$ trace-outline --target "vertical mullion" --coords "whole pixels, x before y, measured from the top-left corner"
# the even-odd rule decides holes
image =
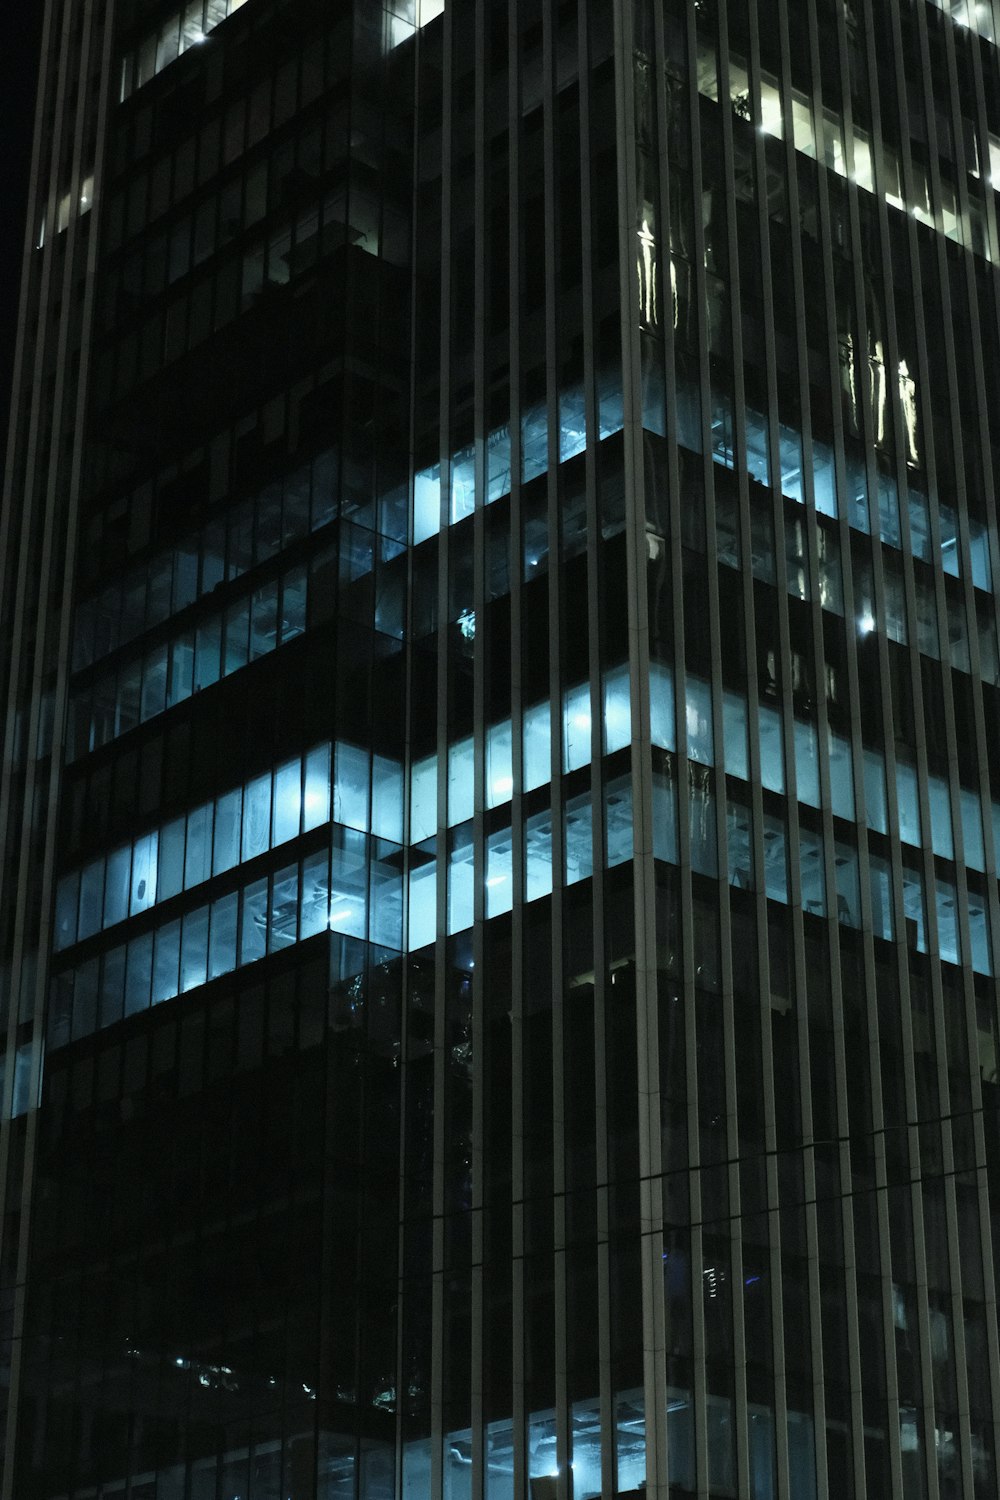
[[[451,819],[448,802],[450,661],[448,621],[451,501],[452,393],[452,280],[451,276],[453,196],[454,12],[449,6],[444,15],[442,76],[441,180],[440,385],[439,427],[441,490],[438,548],[437,669],[438,822],[437,917],[434,988],[434,1068],[432,1292],[431,1409],[431,1490],[434,1495],[443,1494],[444,1466],[443,1462],[445,1351],[445,1284],[447,1244],[446,1205],[448,1054],[447,994]]]
[[[470,1480],[471,1500],[482,1500],[485,1479],[484,1386],[483,1351],[484,1342],[485,1162],[483,1145],[485,1129],[485,1048],[488,1040],[485,1019],[485,907],[488,875],[485,824],[486,795],[485,618],[486,499],[489,476],[487,454],[489,416],[485,364],[487,314],[485,276],[487,237],[487,160],[489,153],[485,100],[486,76],[485,40],[487,33],[485,0],[476,0],[476,32],[483,41],[475,53],[474,229],[475,282],[473,379],[474,383],[475,507],[473,522],[473,611],[476,628],[473,645],[474,809],[473,868],[475,873],[474,902],[472,1004],[473,1065],[472,1076],[472,1169],[470,1303],[471,1327],[470,1370],[470,1417],[472,1432],[472,1466]]]
[[[522,614],[523,553],[521,489],[522,463],[520,306],[522,265],[520,160],[522,120],[521,0],[510,0],[508,19],[508,190],[510,209],[508,232],[509,286],[511,486],[510,511],[511,564],[512,724],[512,859],[513,867],[512,964],[513,991],[511,1002],[512,1173],[511,1272],[512,1310],[512,1443],[514,1500],[527,1500],[527,1460],[525,1380],[525,1286],[524,1031],[524,999],[526,854],[523,813],[523,698],[521,665],[523,644]]]
[[[655,883],[652,854],[652,777],[649,706],[649,644],[640,347],[634,277],[637,152],[634,87],[634,17],[631,0],[614,0],[620,299],[622,323],[624,455],[630,685],[633,742],[643,752],[632,757],[634,919],[636,942],[636,1016],[638,1061],[640,1252],[643,1316],[646,1464],[646,1489],[652,1500],[667,1500],[667,1413],[662,1252],[662,1155],[655,935]]]

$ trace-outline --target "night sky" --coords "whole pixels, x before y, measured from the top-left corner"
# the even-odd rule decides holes
[[[22,254],[38,56],[44,0],[28,0],[21,6],[3,7],[6,13],[0,20],[0,97],[4,102],[4,126],[0,146],[0,471],[6,448],[20,268]]]

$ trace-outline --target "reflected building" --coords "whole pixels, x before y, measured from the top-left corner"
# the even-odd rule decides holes
[[[993,5],[961,0],[412,0],[48,0],[14,407],[0,531],[4,759],[0,791],[0,1002],[4,1044],[0,1138],[0,1500],[841,1500],[994,1497],[1000,1393],[995,1230],[1000,1179],[997,1004],[1000,712],[993,393],[1000,385],[1000,85]]]

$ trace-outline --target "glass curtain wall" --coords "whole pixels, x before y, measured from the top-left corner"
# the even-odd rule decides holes
[[[102,150],[59,194],[39,256],[88,221],[98,226],[72,633],[46,911],[46,1028],[8,1073],[13,1123],[35,1145],[11,1500],[519,1500],[993,1497],[1000,1355],[995,1319],[997,830],[1000,826],[996,515],[990,394],[1000,383],[994,162],[1000,161],[1000,74],[988,8],[910,0],[389,0],[384,4],[201,0],[188,7],[121,3]]]

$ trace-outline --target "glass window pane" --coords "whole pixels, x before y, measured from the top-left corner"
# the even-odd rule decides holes
[[[298,866],[294,865],[278,871],[273,879],[268,939],[268,951],[273,952],[293,944],[297,941],[298,919]]]
[[[207,803],[188,814],[185,863],[185,888],[189,889],[209,878],[211,874],[212,834],[212,803]]]
[[[950,507],[942,503],[939,506],[939,516],[941,539],[941,557],[944,572],[958,578],[960,574],[960,562],[958,542],[957,513]]]
[[[973,583],[976,588],[988,591],[992,589],[988,532],[982,522],[970,517],[968,521]]]
[[[60,879],[57,889],[55,917],[55,946],[57,951],[69,946],[76,941],[80,876],[77,871]]]
[[[726,773],[744,780],[748,780],[748,743],[747,702],[744,694],[731,689],[723,689],[724,756]]]
[[[750,808],[744,803],[731,798],[727,802],[727,815],[726,822],[729,883],[737,888],[753,889],[755,883]]]
[[[979,797],[968,788],[961,788],[960,792],[965,863],[972,868],[981,871],[985,869],[985,857]]]
[[[372,759],[372,832],[378,837],[400,845],[403,841],[403,767],[398,761],[375,753]]]
[[[269,846],[271,801],[271,777],[268,772],[248,783],[244,790],[243,807],[242,858],[244,862],[266,851]]]
[[[325,744],[308,753],[305,762],[305,784],[302,825],[304,832],[320,826],[330,819],[330,746]]]
[[[530,901],[549,894],[552,889],[552,831],[550,810],[546,809],[527,818],[525,825],[525,900]]]
[[[181,924],[179,919],[169,923],[155,933],[154,947],[152,998],[153,1005],[166,1000],[178,994]]]
[[[869,851],[868,857],[872,911],[872,930],[876,937],[892,942],[894,935],[890,865],[888,860]]]
[[[920,815],[918,799],[916,768],[899,759],[896,769],[898,813],[901,840],[915,847],[921,847]]]
[[[329,856],[325,849],[307,857],[303,864],[301,910],[301,937],[304,939],[327,930],[329,915]]]
[[[784,819],[764,812],[763,819],[763,830],[765,885],[766,893],[769,898],[787,904],[788,898],[787,856],[786,847],[787,842]]]
[[[253,592],[251,608],[250,660],[254,660],[274,650],[277,644],[278,608],[278,585],[276,580]]]
[[[207,967],[209,924],[209,908],[205,906],[184,915],[182,933],[180,990],[186,992],[205,983]]]
[[[887,832],[887,804],[884,765],[883,758],[880,752],[866,747],[864,753],[864,780],[867,823],[869,828],[882,833]]]
[[[217,617],[205,621],[198,628],[196,636],[194,679],[194,692],[208,687],[218,680],[220,673],[221,641],[221,620]]]
[[[437,755],[431,755],[413,763],[411,772],[410,839],[412,843],[419,843],[435,834],[437,827]]]
[[[975,972],[989,975],[993,973],[990,955],[988,920],[987,912],[974,893],[970,893],[969,916],[972,967]]]
[[[464,930],[472,925],[474,908],[474,874],[471,826],[467,824],[455,830],[452,834],[448,873],[448,932],[452,933]]]
[[[685,718],[688,740],[688,755],[692,760],[707,766],[714,764],[714,748],[711,703],[711,687],[709,682],[689,674],[686,684],[686,699]]]
[[[564,821],[565,883],[570,884],[590,877],[593,872],[592,794],[588,791],[566,801]]]
[[[954,858],[954,851],[950,796],[948,783],[945,777],[931,773],[928,778],[928,796],[930,811],[932,847],[936,854],[949,859]]]
[[[631,860],[633,853],[632,797],[631,779],[627,774],[605,784],[605,830],[607,863],[609,868]]]
[[[590,683],[571,688],[564,694],[563,717],[563,770],[568,772],[588,764],[590,760],[591,736]]]
[[[474,753],[472,736],[449,746],[448,771],[448,826],[452,827],[471,818],[473,810],[474,782]]]
[[[523,718],[523,764],[524,790],[528,791],[548,783],[551,778],[551,720],[548,702],[535,705],[525,711]]]
[[[664,664],[655,662],[650,666],[650,695],[651,735],[653,744],[671,752],[676,749],[675,721],[675,711],[672,670]]]
[[[607,755],[631,744],[631,716],[629,670],[626,664],[605,674],[604,693],[604,750]]]
[[[135,915],[153,905],[156,899],[158,834],[154,832],[135,842],[133,849],[131,887],[130,914]]]
[[[499,806],[510,800],[513,790],[512,765],[512,725],[510,719],[489,728],[487,734],[487,806],[491,808]]]
[[[238,893],[233,892],[214,902],[211,907],[208,968],[208,978],[213,979],[236,968],[236,952]]]
[[[90,938],[91,933],[100,932],[103,912],[103,858],[93,859],[79,871],[79,907],[78,932],[79,938]]]
[[[240,964],[245,965],[264,957],[266,950],[267,912],[267,880],[263,879],[250,884],[242,894]]]
[[[131,1015],[149,1007],[153,953],[153,934],[146,934],[130,941],[127,948],[125,991],[125,1015]]]
[[[173,642],[170,651],[170,661],[167,706],[172,706],[189,698],[193,691],[194,655],[194,639],[192,635],[184,635]]]
[[[509,827],[497,831],[490,835],[487,842],[486,859],[486,916],[492,917],[511,910],[513,898],[512,831]]]
[[[227,675],[247,665],[248,649],[249,615],[249,599],[243,599],[233,604],[226,612],[224,649],[224,674]]]
[[[303,633],[306,627],[307,593],[307,575],[304,566],[290,571],[284,578],[282,586],[282,605],[281,644]]]
[[[777,792],[784,792],[784,762],[781,732],[781,720],[779,711],[767,705],[761,704],[759,710],[759,729],[762,783],[764,787]]]
[[[368,840],[363,833],[346,828],[335,827],[333,831],[330,890],[330,912],[329,923],[331,930],[362,939],[367,936]]]
[[[165,900],[179,893],[183,888],[183,879],[186,818],[180,817],[160,829],[157,881],[157,900]]]
[[[409,894],[409,946],[411,951],[422,947],[434,941],[436,934],[436,879],[437,867],[436,860],[430,858],[422,863],[411,863]]]
[[[903,898],[907,945],[919,952],[927,953],[927,933],[922,874],[919,870],[903,865]]]
[[[830,732],[829,737],[829,752],[832,810],[835,815],[853,822],[855,818],[855,806],[852,763],[850,742],[840,735]],[[884,781],[882,795],[884,803]]]
[[[697,873],[717,878],[717,857],[714,784],[711,770],[689,763],[688,811],[691,867]]]
[[[214,814],[213,861],[213,873],[218,874],[232,868],[239,863],[242,814],[242,790],[238,788],[216,799]]]
[[[105,881],[103,926],[107,927],[125,919],[128,915],[131,861],[131,846],[125,845],[114,851],[108,857]]]
[[[803,911],[822,916],[826,915],[825,882],[823,859],[823,846],[821,834],[800,825],[799,840],[799,865]]]
[[[125,734],[141,721],[141,693],[142,661],[136,661],[124,665],[119,673],[117,689],[117,734]]]
[[[72,1021],[72,1036],[74,1040],[93,1033],[96,1028],[99,984],[99,958],[94,958],[81,965],[75,975],[74,997]]]
[[[302,806],[301,760],[297,757],[280,766],[275,770],[272,815],[273,823],[272,848],[297,836],[300,830]]]
[[[820,805],[819,753],[817,730],[815,724],[795,720],[794,727],[797,791],[798,800],[817,809]]]
[[[835,875],[837,890],[838,920],[843,924],[853,927],[860,927],[860,894],[857,852],[854,847],[838,840],[835,845]]]
[[[150,653],[145,659],[143,666],[141,717],[143,722],[163,712],[166,704],[167,670],[167,655],[166,646],[161,646]]]
[[[97,1025],[102,1028],[122,1020],[126,961],[126,946],[122,945],[105,953],[102,964]]]
[[[679,862],[677,818],[677,801],[673,760],[669,758],[661,771],[653,772],[653,835],[654,857],[675,864]]]
[[[338,741],[335,747],[335,763],[333,813],[334,820],[347,827],[366,833],[370,827],[369,796],[370,759],[367,750]]]
[[[938,942],[940,957],[943,961],[956,964],[960,963],[959,950],[959,928],[956,907],[956,891],[952,882],[940,878],[935,881],[938,930]]]

